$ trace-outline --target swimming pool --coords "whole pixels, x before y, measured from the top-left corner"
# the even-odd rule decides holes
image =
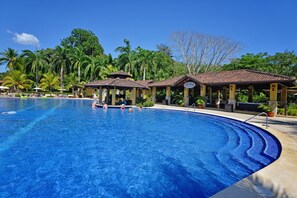
[[[278,140],[261,129],[238,121],[220,117],[193,113],[151,109],[135,110],[131,113],[117,109],[91,109],[92,101],[82,100],[42,99],[0,99],[0,112],[16,110],[16,114],[0,114],[0,189],[1,197],[208,197],[229,186],[273,162],[279,157],[281,149]]]

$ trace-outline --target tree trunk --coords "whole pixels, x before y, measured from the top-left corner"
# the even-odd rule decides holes
[[[59,92],[63,93],[64,85],[64,81],[63,83],[64,79],[64,68],[65,67],[61,66],[61,75],[60,73],[61,81],[61,91]]]
[[[36,89],[38,86],[38,69],[36,65]],[[37,88],[36,91],[37,92],[38,92]]]
[[[146,73],[144,72],[146,72],[144,67],[143,79],[144,81],[146,77]]]
[[[80,66],[78,66],[78,82],[80,82]]]

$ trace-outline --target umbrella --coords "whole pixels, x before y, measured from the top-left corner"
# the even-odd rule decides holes
[[[37,93],[39,91],[37,90],[42,90],[42,88],[36,87],[32,89],[36,90]]]
[[[6,90],[5,89],[7,90],[11,88],[4,86],[0,86],[1,91],[2,90]]]

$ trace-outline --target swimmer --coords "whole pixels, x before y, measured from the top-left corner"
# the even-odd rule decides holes
[[[103,109],[107,110],[108,107],[106,103],[103,105]]]
[[[95,108],[96,106],[96,102],[95,100],[92,104],[92,108]]]
[[[120,108],[122,109],[120,110],[125,110],[125,105],[123,103]]]
[[[129,108],[129,112],[132,112],[134,110],[131,108]]]
[[[142,106],[139,106],[138,110],[141,111],[142,111]]]

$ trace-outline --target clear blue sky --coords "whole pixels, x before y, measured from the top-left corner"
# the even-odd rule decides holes
[[[106,53],[114,54],[114,48],[123,45],[123,39],[126,38],[130,41],[133,48],[139,46],[143,48],[153,50],[157,44],[167,43],[171,33],[178,31],[194,31],[219,36],[223,36],[242,43],[244,47],[240,54],[266,52],[272,54],[286,50],[292,50],[297,51],[297,0],[291,0],[182,0],[152,0],[148,1],[134,0],[119,1],[91,0],[52,0],[48,1],[42,0],[15,0],[1,2],[0,45],[0,52],[9,47],[13,48],[20,52],[24,49],[35,50],[34,46],[18,44],[25,40],[17,42],[12,38],[23,33],[32,35],[40,41],[40,48],[54,47],[59,44],[62,39],[70,35],[71,30],[75,28],[81,28],[93,31],[98,37]],[[0,71],[4,71],[4,66],[0,66]]]

